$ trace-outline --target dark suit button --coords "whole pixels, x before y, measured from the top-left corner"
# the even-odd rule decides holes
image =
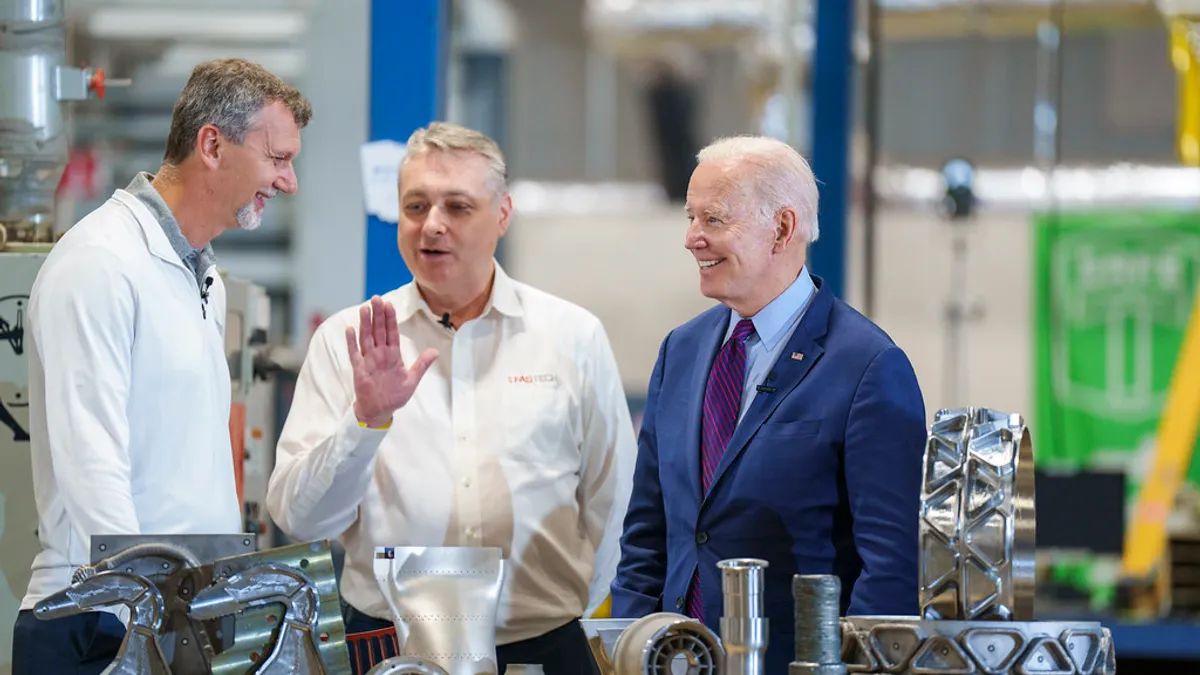
[[[695,540],[698,545],[704,545],[708,540],[708,534],[704,532],[700,532],[696,534]]]
[[[676,609],[682,609],[684,605],[684,597],[680,597],[676,599],[675,605]]]

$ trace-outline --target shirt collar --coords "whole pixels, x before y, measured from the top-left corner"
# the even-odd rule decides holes
[[[758,339],[768,350],[772,350],[787,333],[798,313],[803,310],[815,290],[815,286],[808,269],[804,266],[795,281],[779,295],[755,315],[752,320]],[[731,312],[730,331],[742,317],[736,312]]]
[[[210,243],[201,249],[194,248],[183,234],[178,222],[168,206],[152,184],[154,176],[146,172],[138,172],[125,189],[144,204],[158,222],[172,247],[184,264],[200,279],[215,262],[215,257]]]
[[[524,314],[515,283],[506,273],[500,264],[493,259],[494,275],[491,294],[481,316],[487,316],[493,308],[501,314],[510,317],[518,317]],[[407,321],[420,311],[436,322],[441,318],[435,316],[413,281],[397,290],[393,303],[397,313],[397,321],[402,322]]]

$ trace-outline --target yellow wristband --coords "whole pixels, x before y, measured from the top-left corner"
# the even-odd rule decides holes
[[[368,428],[378,430],[385,430],[389,429],[393,421],[389,419],[387,423],[382,426],[378,427],[371,427],[362,421],[358,421],[359,426],[363,428]]]

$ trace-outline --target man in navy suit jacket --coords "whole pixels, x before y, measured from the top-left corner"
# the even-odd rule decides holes
[[[805,267],[807,245],[817,238],[817,186],[807,162],[789,146],[771,139],[743,137],[718,141],[701,152],[688,189],[686,246],[698,261],[701,292],[722,303],[672,331],[662,343],[651,379],[640,435],[633,494],[624,525],[621,560],[612,587],[612,616],[637,617],[661,610],[689,614],[717,631],[723,604],[718,561],[729,558],[766,559],[765,612],[770,624],[765,674],[784,674],[794,655],[792,580],[794,574],[837,574],[842,581],[842,615],[918,614],[918,527],[921,469],[926,434],[924,402],[907,355],[877,326],[838,299]]]

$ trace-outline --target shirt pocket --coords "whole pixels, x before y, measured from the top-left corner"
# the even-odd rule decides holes
[[[577,463],[578,454],[572,432],[568,393],[559,381],[508,384],[501,398],[502,422],[506,453],[520,461],[534,462],[542,466],[562,465],[565,459],[574,458]]]

